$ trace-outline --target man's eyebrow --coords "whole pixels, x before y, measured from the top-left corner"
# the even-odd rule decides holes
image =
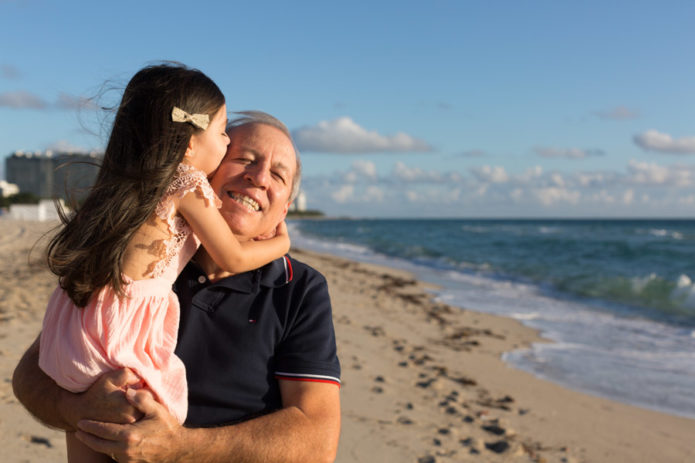
[[[289,167],[285,164],[280,161],[277,162],[273,164],[273,166],[276,169],[285,172],[289,173]]]

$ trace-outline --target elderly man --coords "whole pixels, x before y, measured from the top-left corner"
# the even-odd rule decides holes
[[[334,461],[336,453],[340,426],[339,384],[340,369],[337,357],[330,305],[325,279],[313,269],[286,256],[250,273],[231,275],[221,271],[203,248],[181,274],[175,286],[181,305],[181,322],[176,352],[186,365],[189,391],[189,409],[185,427],[179,425],[171,415],[145,391],[127,388],[139,380],[128,369],[108,373],[81,395],[64,391],[38,369],[38,340],[31,346],[13,374],[14,392],[27,409],[45,423],[71,431],[88,446],[121,462],[193,461],[198,462]],[[261,239],[273,234],[278,224],[283,221],[300,182],[300,164],[287,128],[273,117],[261,112],[247,112],[227,128],[231,141],[227,154],[210,182],[222,201],[222,213],[239,240]]]

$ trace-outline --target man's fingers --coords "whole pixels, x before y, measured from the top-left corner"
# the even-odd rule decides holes
[[[154,416],[158,414],[162,406],[162,405],[158,403],[151,392],[146,389],[128,389],[125,394],[128,402],[146,416]]]
[[[91,420],[82,420],[77,423],[78,428],[78,432],[81,431],[105,440],[112,441],[118,440],[122,437],[121,434],[124,428],[124,425],[103,422]]]
[[[141,380],[131,369],[127,368],[121,368],[123,369],[114,370],[103,375],[104,379],[109,382],[115,387],[124,389],[129,386],[132,387],[141,384]]]

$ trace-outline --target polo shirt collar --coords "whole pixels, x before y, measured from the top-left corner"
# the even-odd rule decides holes
[[[267,264],[259,269],[231,276],[220,280],[214,283],[215,286],[249,294],[258,290],[260,285],[267,287],[274,288],[281,287],[289,283],[292,279],[292,265],[288,255]],[[201,275],[204,275],[203,270],[196,266]]]

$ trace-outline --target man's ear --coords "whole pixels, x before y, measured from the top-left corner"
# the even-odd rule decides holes
[[[292,203],[292,201],[290,201],[284,206],[282,220],[285,220],[287,214],[289,210],[289,208]]]

